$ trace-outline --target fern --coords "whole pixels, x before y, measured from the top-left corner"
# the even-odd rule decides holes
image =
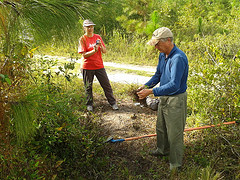
[[[219,180],[224,178],[222,176],[221,178],[221,173],[217,172],[216,172],[209,166],[207,166],[207,167],[203,169],[201,176],[201,180]]]

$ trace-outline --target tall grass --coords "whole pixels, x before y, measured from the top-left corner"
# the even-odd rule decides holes
[[[112,61],[120,63],[130,64],[147,65],[153,65],[151,66],[157,65],[158,54],[154,48],[154,47],[150,46],[146,44],[148,40],[144,37],[142,37],[138,35],[132,34],[127,36],[120,31],[116,29],[113,33],[113,35],[109,40],[107,47],[108,53],[104,56],[104,60],[107,61]]]
[[[103,41],[106,43],[107,53],[103,54],[103,61],[108,62],[114,62],[128,64],[145,65],[156,66],[158,62],[158,57],[159,53],[154,47],[147,45],[148,39],[144,37],[137,35],[133,34],[129,35],[125,35],[124,33],[119,30],[113,30],[113,36],[109,37],[106,37],[106,42],[104,38]],[[51,43],[47,43],[43,46],[40,47],[38,53],[42,54],[55,55],[75,58],[77,59],[81,58],[77,51],[78,43],[77,39],[70,44],[59,43],[55,42]]]
[[[30,139],[34,134],[36,130],[35,128],[34,121],[35,115],[34,117],[33,107],[33,103],[19,102],[20,103],[16,103],[12,104],[12,108],[11,108],[13,112],[12,115],[12,122],[13,122],[17,138],[17,140],[18,144],[22,144],[26,141]]]

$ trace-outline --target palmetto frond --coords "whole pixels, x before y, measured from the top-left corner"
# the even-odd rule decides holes
[[[1,8],[0,15],[2,23],[1,24],[1,30],[5,31],[9,31],[10,26],[15,26],[14,29],[19,29],[19,33],[29,33],[37,40],[47,40],[54,34],[60,34],[67,31],[71,28],[74,28],[76,23],[80,17],[86,17],[94,11],[95,1],[77,0],[16,0],[14,1],[4,1],[0,3]],[[10,24],[8,24],[8,28],[6,28],[6,19],[8,19]],[[8,13],[4,12],[8,11]]]

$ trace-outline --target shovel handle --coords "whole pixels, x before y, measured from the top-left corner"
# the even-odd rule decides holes
[[[230,121],[232,122],[227,122],[220,124],[214,125],[210,125],[199,127],[185,129],[184,132],[188,131],[192,131],[197,130],[210,128],[218,126],[221,126],[222,124],[227,125],[232,124],[239,123],[239,121]],[[125,141],[128,141],[135,140],[143,138],[156,136],[158,134],[148,134],[150,135],[146,135],[135,137],[125,138]]]
[[[135,140],[138,139],[143,138],[156,136],[156,134],[148,134],[150,135],[146,135],[135,137],[125,138],[125,141]]]
[[[214,125],[210,125],[199,127],[185,129],[184,132],[189,131],[197,130],[210,128],[218,126],[221,126],[222,124],[226,125],[238,123],[237,121],[230,121],[232,122],[227,122],[220,124]]]

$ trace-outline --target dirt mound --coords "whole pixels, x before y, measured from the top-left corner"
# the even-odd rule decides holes
[[[132,100],[126,100],[118,102],[119,108],[119,110],[115,111],[112,110],[112,109],[107,102],[103,100],[104,101],[99,101],[95,103],[95,106],[99,108],[99,112],[101,115],[102,122],[101,123],[105,130],[106,128],[106,134],[115,138],[122,138],[142,135],[151,134],[155,133],[156,115],[157,112],[150,109],[149,108],[138,105]]]

